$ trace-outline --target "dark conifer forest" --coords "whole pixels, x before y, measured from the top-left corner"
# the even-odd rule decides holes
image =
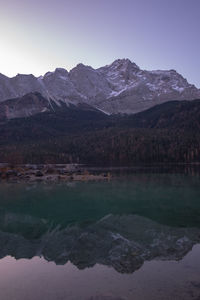
[[[78,109],[71,108],[43,113],[27,118],[0,121],[0,161],[12,163],[79,163],[96,165],[125,166],[130,166],[141,163],[195,163],[200,162],[200,100],[192,101],[170,101],[134,115],[114,115],[108,116],[96,110]]]

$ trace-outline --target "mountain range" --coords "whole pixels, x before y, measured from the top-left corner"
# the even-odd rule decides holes
[[[134,114],[147,109],[158,104],[173,100],[191,100],[200,98],[200,90],[190,83],[174,70],[163,70],[150,71],[142,70],[134,63],[127,59],[118,59],[111,64],[97,69],[81,64],[79,64],[69,72],[62,68],[58,68],[53,72],[47,72],[44,76],[36,77],[33,75],[23,75],[19,74],[11,79],[0,73],[0,119],[10,119],[22,117],[26,117],[40,113],[59,109],[64,107],[70,107],[75,106],[79,108],[85,108],[98,110],[108,115],[113,114]]]
[[[113,61],[111,65],[96,69],[80,64],[69,72],[64,69],[57,69],[53,72],[48,72],[42,77],[37,78],[32,75],[18,75],[12,79],[0,74],[0,162],[21,163],[80,163],[94,165],[112,165],[129,166],[142,163],[200,163],[200,99],[200,90],[190,83],[174,70],[164,71],[148,71],[142,70],[134,63],[127,59]]]

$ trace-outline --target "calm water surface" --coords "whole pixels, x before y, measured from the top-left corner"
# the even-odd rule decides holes
[[[62,184],[48,184],[42,183],[26,184],[0,182],[0,300],[32,300],[37,299],[60,300],[100,300],[187,299],[200,299],[200,178],[198,172],[184,173],[168,173],[148,170],[148,172],[134,172],[119,174],[109,182],[74,182]]]

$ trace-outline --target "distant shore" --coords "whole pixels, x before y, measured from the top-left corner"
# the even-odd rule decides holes
[[[151,164],[141,164],[133,166],[95,166],[80,164],[73,163],[69,164],[18,164],[0,163],[0,182],[8,181],[11,182],[57,182],[80,181],[109,181],[117,176],[128,174],[139,173],[175,173],[195,175],[200,176],[200,163],[169,163],[165,164],[161,163]]]
[[[40,165],[34,164],[17,165],[5,164],[0,164],[0,181],[11,181],[18,182],[22,181],[29,182],[57,182],[64,181],[62,182],[69,181],[89,181],[110,180],[111,178],[111,172],[100,172],[90,171],[82,165],[74,164],[38,164]]]

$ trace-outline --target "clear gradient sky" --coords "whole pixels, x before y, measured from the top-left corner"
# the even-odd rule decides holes
[[[33,74],[38,76],[59,67],[70,69],[80,62],[94,67],[94,68],[108,64],[118,58],[129,58],[141,67],[148,70],[155,69],[175,69],[190,81],[200,88],[200,0],[0,0],[0,72],[11,77],[19,73]]]

